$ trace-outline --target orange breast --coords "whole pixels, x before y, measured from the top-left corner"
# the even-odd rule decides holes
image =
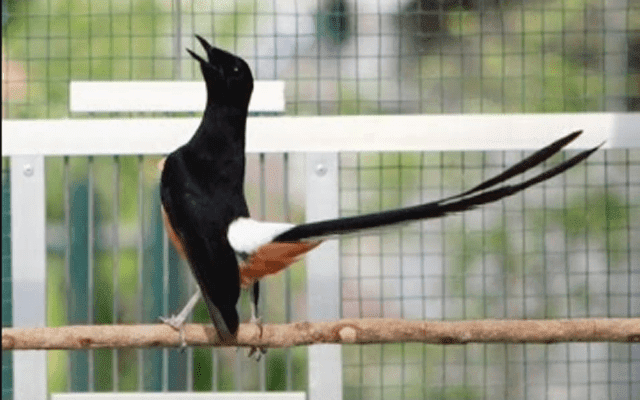
[[[169,238],[173,244],[182,258],[187,259],[185,250],[183,245],[179,237],[171,225],[164,209],[162,206],[162,215],[165,228],[167,232]]]

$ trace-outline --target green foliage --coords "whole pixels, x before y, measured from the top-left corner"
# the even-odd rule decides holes
[[[623,254],[627,246],[627,235],[626,228],[629,224],[630,218],[628,207],[618,194],[602,191],[591,193],[587,196],[577,196],[569,201],[565,209],[547,211],[547,223],[560,228],[566,232],[567,237],[574,245],[588,239],[590,246],[606,249],[612,267],[616,267],[620,261],[624,261]],[[542,215],[537,215],[537,225],[541,225]]]
[[[387,398],[428,399],[471,399],[482,398],[481,390],[476,386],[468,386],[463,383],[456,385],[448,382],[446,388],[438,388],[442,383],[442,371],[444,364],[449,365],[450,360],[458,360],[454,363],[460,365],[463,358],[469,365],[480,364],[482,359],[472,358],[468,349],[473,346],[443,346],[418,343],[399,343],[380,345],[343,345],[344,375],[344,398],[353,399]],[[469,375],[453,377],[457,381],[471,382],[473,378]]]
[[[3,36],[4,52],[13,60],[22,60],[28,73],[26,100],[7,102],[7,118],[60,118],[68,116],[68,86],[70,80],[149,79],[175,79],[177,74],[172,54],[171,15],[159,1],[145,0],[99,2],[82,0],[44,1],[12,1],[12,16]],[[506,35],[482,36],[479,57],[481,75],[475,76],[462,68],[459,54],[426,54],[420,62],[422,82],[439,81],[463,88],[465,102],[482,111],[525,112],[585,111],[600,110],[605,85],[601,57],[604,45],[600,35],[583,35],[589,3],[583,0],[562,1],[556,0],[525,9],[504,9],[503,20]],[[617,194],[603,192],[570,198],[565,208],[527,214],[526,225],[532,227],[537,252],[549,231],[561,230],[573,247],[586,238],[606,250],[613,269],[617,268],[628,239],[624,231],[633,217]],[[523,283],[518,280],[526,265],[529,272],[541,266],[528,264],[506,226],[498,222],[480,236],[455,225],[447,233],[447,247],[461,249],[452,259],[447,293],[460,298],[474,294],[472,288],[466,286],[465,278],[476,270],[483,254],[495,254],[507,291]],[[359,206],[370,211],[401,206],[403,200],[416,196],[424,162],[428,164],[460,165],[461,153],[434,154],[375,154],[358,155],[359,185],[384,188],[384,195]],[[115,161],[110,157],[93,158],[96,217],[98,230],[116,219],[123,225],[138,222],[138,157],[121,155]],[[229,8],[211,18],[197,18],[198,31],[214,35],[216,44],[231,48],[239,33],[249,33],[256,24],[254,11],[266,3],[232,2],[215,5]],[[363,363],[383,360],[392,366],[406,360],[425,363],[428,372],[442,368],[442,351],[429,346],[396,345],[392,346],[345,346],[345,358],[362,356]],[[134,321],[138,282],[138,254],[131,248],[122,248],[115,257],[118,263],[117,319],[127,322]],[[96,270],[94,288],[95,322],[108,324],[113,321],[114,276],[114,255],[110,249],[98,248],[95,257]],[[194,386],[196,391],[210,391],[213,367],[218,371],[218,390],[231,390],[234,386],[233,354],[217,349],[219,361],[214,367],[210,349],[194,349]],[[53,250],[49,253],[48,324],[56,327],[68,323],[64,258]],[[47,220],[61,221],[64,209],[64,162],[60,159],[47,159]],[[347,10],[334,1],[327,12],[317,14],[318,31],[335,44],[344,43],[351,35]],[[357,81],[347,79],[335,85],[340,97],[336,113],[347,114],[382,111],[379,101],[362,102]],[[483,32],[481,14],[461,10],[450,14],[447,29],[462,40]],[[48,352],[50,391],[66,391],[70,364],[66,352]],[[95,350],[95,390],[108,392],[113,386],[114,352],[107,350]],[[118,351],[118,388],[131,391],[138,387],[136,353],[130,350]],[[272,350],[266,357],[268,390],[282,390],[286,385],[286,351]],[[161,365],[162,350],[144,350],[143,387],[160,390],[156,366]],[[292,350],[293,389],[306,389],[306,350]],[[157,159],[147,158],[143,166],[145,199],[157,195]],[[69,179],[73,188],[87,184],[87,158],[70,158]],[[462,386],[430,391],[428,398],[451,399],[471,399],[479,397],[473,390]],[[461,184],[460,170],[454,167],[428,180],[441,179],[444,187],[455,191]],[[586,285],[571,286],[571,298],[585,304],[590,294]],[[116,163],[119,171],[118,215],[113,216],[113,192]],[[510,293],[486,294],[489,307],[499,307]],[[305,268],[296,267],[291,273],[295,288],[303,287]],[[200,302],[194,314],[194,322],[210,322],[205,306]],[[480,300],[465,314],[483,316]],[[346,389],[347,398],[366,398],[360,390]],[[448,355],[462,356],[464,349],[447,347]],[[546,306],[547,314],[553,314],[558,305],[551,299]],[[278,296],[269,296],[269,308],[273,308]],[[186,57],[193,74],[198,74],[194,64]],[[152,209],[151,204],[145,200],[144,210]],[[638,18],[629,18],[630,24],[637,24]],[[423,382],[423,378],[412,378],[411,382]],[[467,177],[474,171],[462,171]]]
[[[6,56],[26,70],[26,97],[5,102],[6,118],[55,118],[68,117],[68,82],[75,80],[135,80],[176,78],[176,64],[171,55],[173,48],[173,29],[170,5],[152,0],[137,0],[113,2],[88,2],[84,0],[64,0],[55,2],[35,0],[12,3],[12,17],[3,33],[3,50]],[[67,163],[61,158],[47,159],[47,220],[55,226],[64,225],[65,199],[80,187],[87,188],[89,179],[93,178],[94,232],[111,231],[112,223],[117,223],[120,235],[141,218],[138,212],[140,200],[145,214],[153,212],[152,198],[157,198],[157,158],[147,157],[142,165],[143,199],[138,198],[140,159],[136,156],[116,157],[70,157]],[[84,300],[94,311],[94,323],[113,323],[114,311],[119,322],[134,322],[137,317],[137,291],[142,283],[138,279],[138,254],[136,249],[120,244],[116,254],[97,239],[94,256],[93,298]],[[161,350],[144,350],[144,382],[137,382],[138,372],[137,353],[132,350],[101,350],[92,352],[95,365],[94,387],[99,391],[110,391],[117,380],[119,390],[134,390],[139,386],[153,390],[160,390]],[[216,17],[214,25],[199,19],[200,33],[214,32],[217,45],[232,46],[238,32],[247,31],[253,24],[253,8],[260,6],[252,1],[244,4],[231,4],[232,9]],[[58,248],[51,248],[48,262],[53,269],[48,289],[49,326],[61,326],[69,322],[63,255]],[[74,378],[67,375],[71,363],[76,370],[86,364],[88,352],[49,352],[50,391],[66,391],[68,382]],[[82,258],[82,248],[87,246],[88,205],[86,195],[83,202],[70,197],[69,206],[77,216],[71,223],[71,229],[78,234],[71,239],[78,248],[69,256],[73,259]],[[196,389],[201,390],[211,386],[211,377],[202,374],[211,371],[211,358],[196,352]],[[221,369],[220,388],[231,388],[233,372],[230,366]],[[145,267],[151,259],[158,261],[155,253],[161,246],[147,251],[145,243]],[[158,298],[148,301],[146,296],[144,309],[157,310]],[[199,320],[208,323],[209,317],[200,309]],[[116,353],[117,357],[117,376],[113,376]],[[118,201],[118,208],[114,216],[114,201]],[[79,377],[86,385],[88,376]],[[196,68],[192,68],[193,74],[199,74]],[[68,181],[70,193],[65,193]],[[87,285],[86,278],[79,285]],[[145,282],[145,287],[156,283]],[[193,64],[189,57],[184,61]],[[115,185],[120,189],[113,193]]]
[[[501,8],[500,22],[503,26],[502,32],[481,37],[479,67],[469,68],[463,63],[460,55],[452,52],[425,55],[422,61],[422,77],[425,82],[440,79],[445,88],[445,97],[448,87],[463,89],[463,109],[484,112],[558,112],[597,111],[603,109],[604,81],[603,63],[604,45],[601,34],[589,34],[598,32],[594,26],[586,26],[590,6],[588,1],[579,0],[545,2],[538,7]],[[472,11],[462,11],[450,14],[447,19],[449,32],[464,46],[466,39],[475,40],[483,31],[483,14]]]
[[[140,0],[129,2],[89,2],[81,0],[67,0],[53,3],[41,0],[17,3],[3,40],[4,50],[11,60],[28,60],[28,92],[26,102],[12,104],[8,107],[6,118],[60,118],[68,115],[68,85],[71,80],[149,79],[168,79],[172,77],[171,64],[166,62],[171,44],[168,34],[170,16],[162,11],[154,0]]]
[[[478,399],[482,397],[477,391],[471,388],[463,386],[449,386],[444,389],[429,390],[429,398],[436,400],[469,400]]]
[[[212,355],[210,349],[203,349],[197,348],[193,350],[194,380],[194,391],[210,391],[215,390],[212,387],[212,380],[211,378],[213,370],[212,366]],[[219,390],[224,387],[232,385],[230,379],[225,375],[218,375],[222,377],[218,382],[216,389]]]

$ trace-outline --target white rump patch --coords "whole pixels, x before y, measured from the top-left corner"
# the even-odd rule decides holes
[[[286,223],[279,223],[258,221],[248,218],[241,217],[231,223],[228,230],[228,239],[235,252],[242,253],[251,254],[258,250],[261,246],[271,242],[278,235],[294,227],[294,224]]]

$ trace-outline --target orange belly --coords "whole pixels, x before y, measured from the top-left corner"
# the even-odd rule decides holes
[[[268,275],[272,275],[286,268],[297,261],[300,257],[319,245],[321,241],[314,241],[312,242],[273,242],[261,247],[258,251],[253,254],[240,266],[241,280],[241,288],[247,288],[257,281]]]
[[[245,262],[240,265],[240,272],[241,288],[249,288],[252,284],[268,275],[277,273],[295,262],[306,253],[319,245],[321,241],[310,241],[308,242],[278,242],[270,243],[262,247],[255,253],[250,256]],[[170,224],[164,208],[162,210],[163,222],[169,238],[182,258],[187,259],[184,247],[179,237]]]

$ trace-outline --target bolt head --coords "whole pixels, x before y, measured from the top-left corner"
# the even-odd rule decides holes
[[[25,164],[23,170],[25,176],[32,176],[34,171],[33,168],[34,167],[30,164]]]
[[[318,176],[324,176],[327,172],[327,167],[323,164],[318,164],[315,171]]]

